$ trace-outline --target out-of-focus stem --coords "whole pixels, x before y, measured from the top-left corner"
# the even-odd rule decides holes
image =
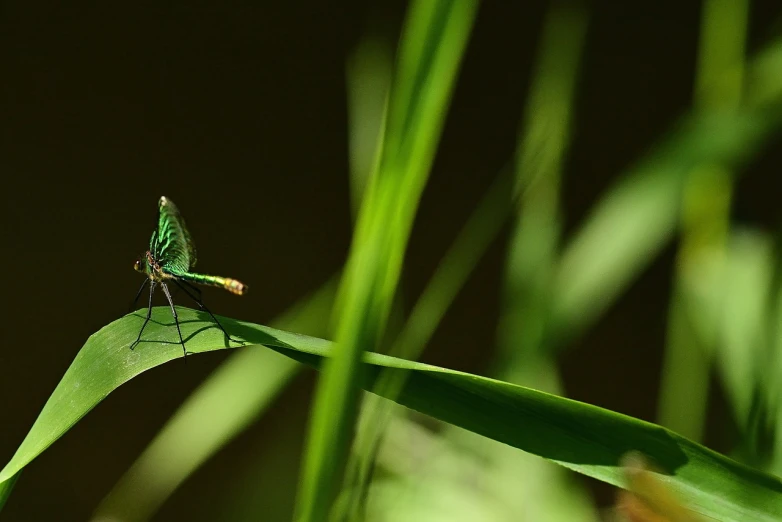
[[[674,279],[674,290],[668,316],[668,339],[664,358],[658,417],[660,423],[694,440],[701,440],[704,426],[709,386],[710,355],[718,341],[716,308],[704,302],[705,289],[712,288],[718,282],[713,276],[719,271],[714,269],[723,259],[729,227],[729,212],[732,193],[732,173],[721,165],[712,164],[698,167],[689,173],[682,203],[682,235]],[[748,0],[707,0],[704,4],[694,105],[702,112],[734,111],[741,102],[748,9]]]

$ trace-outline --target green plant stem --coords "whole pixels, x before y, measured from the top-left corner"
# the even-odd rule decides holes
[[[668,338],[664,358],[658,416],[659,422],[695,440],[701,440],[704,427],[708,394],[711,357],[719,337],[716,333],[720,319],[714,312],[719,307],[703,302],[702,288],[720,286],[720,280],[713,278],[713,266],[724,262],[733,176],[724,166],[717,163],[698,166],[688,173],[682,203],[682,237],[677,259],[673,294],[668,318]],[[741,100],[744,65],[744,51],[749,6],[747,0],[706,0],[703,10],[695,102],[700,111],[736,111]],[[697,323],[706,324],[706,331],[698,330]]]
[[[381,154],[376,173],[370,179],[359,215],[344,278],[338,296],[338,319],[336,325],[337,352],[319,381],[313,405],[295,517],[298,522],[321,521],[328,518],[342,471],[347,448],[352,436],[359,390],[361,353],[368,347],[375,347],[383,335],[401,271],[404,254],[417,207],[430,170],[461,57],[470,33],[477,3],[454,0],[419,0],[411,4],[400,44],[399,58],[391,91]]]

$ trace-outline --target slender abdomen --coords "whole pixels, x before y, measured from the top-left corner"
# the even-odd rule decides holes
[[[193,283],[221,287],[236,295],[244,295],[248,290],[248,286],[235,279],[216,276],[193,273],[188,273],[184,274],[179,274],[178,277]]]

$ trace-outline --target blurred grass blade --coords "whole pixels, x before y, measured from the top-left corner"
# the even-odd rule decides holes
[[[769,334],[768,340],[769,356],[763,372],[767,404],[772,412],[770,422],[773,432],[771,439],[773,446],[768,463],[768,471],[782,477],[782,235],[777,231],[774,243],[774,260],[776,264],[773,276],[773,282],[770,291],[772,297],[768,306]]]
[[[410,360],[418,359],[442,320],[448,308],[485,252],[498,235],[509,213],[513,188],[513,178],[511,169],[504,169],[500,173],[471,216],[443,258],[412,309],[408,318],[389,350],[390,355]],[[373,461],[382,435],[394,415],[395,403],[387,401],[376,395],[370,395],[365,398],[354,450],[351,456],[345,481],[352,494],[344,503],[348,519],[360,518],[359,511],[369,484]],[[405,374],[384,373],[377,381],[372,391],[385,397],[393,397],[403,389]]]
[[[496,483],[491,476],[486,475],[480,456],[464,449],[446,438],[398,414],[390,423],[384,435],[384,440],[376,459],[377,477],[370,486],[366,508],[367,515],[363,520],[382,520],[386,522],[397,522],[413,520],[460,522],[508,520],[508,509],[494,494]]]
[[[478,520],[484,522],[522,521],[539,522],[537,505],[538,497],[526,503],[521,511],[495,494],[505,486],[505,477],[486,467],[482,455],[465,449],[461,444],[398,415],[390,425],[377,458],[378,478],[371,484],[367,502],[367,517],[363,520],[381,520],[385,522],[419,521],[446,522],[472,522]],[[577,504],[584,498],[560,497],[560,503],[546,503],[546,519],[561,522],[576,522],[581,519],[572,517],[584,507]],[[548,474],[535,477],[542,482],[548,479]],[[551,469],[566,470],[549,463]],[[520,452],[508,447],[508,451]]]
[[[679,220],[680,204],[688,173],[700,165],[717,164],[735,168],[748,159],[770,137],[771,131],[779,127],[782,109],[782,41],[777,41],[760,53],[748,70],[747,102],[735,111],[696,112],[683,119],[663,141],[625,175],[594,210],[588,220],[570,241],[557,267],[552,302],[556,330],[572,337],[592,323],[645,267],[671,238]]]
[[[733,411],[742,430],[749,425],[750,411],[758,406],[754,401],[760,386],[769,386],[771,382],[763,382],[761,370],[767,359],[768,325],[767,306],[770,301],[774,263],[771,237],[758,231],[738,230],[732,234],[728,247],[727,258],[721,280],[722,298],[720,302],[718,356],[720,373]]]
[[[569,146],[575,93],[587,26],[587,11],[579,3],[552,3],[544,25],[534,74],[517,147],[516,183],[522,190],[507,250],[501,311],[498,323],[498,350],[492,365],[492,374],[502,380],[562,395],[560,379],[548,333],[552,277],[558,256],[561,228],[560,198],[562,167]],[[588,496],[565,470],[549,462],[492,441],[472,437],[478,452],[487,458],[486,475],[492,476],[493,496],[511,513],[524,513],[524,519],[540,522],[576,521],[597,521],[596,509],[589,505]]]
[[[681,223],[682,233],[677,259],[673,296],[669,310],[668,330],[660,395],[658,419],[660,423],[694,440],[701,440],[705,422],[711,361],[718,318],[706,307],[697,306],[697,298],[692,289],[720,283],[718,279],[702,280],[713,272],[707,268],[721,261],[728,235],[730,203],[732,196],[733,174],[720,164],[704,164],[688,173],[683,195]],[[748,0],[708,0],[703,3],[700,44],[694,104],[701,112],[737,110],[741,99],[744,71],[745,45],[748,16]],[[693,326],[695,322],[704,323],[710,332],[700,337]],[[687,401],[680,401],[682,396],[688,397]]]
[[[312,410],[295,518],[301,521],[321,521],[328,517],[341,474],[356,415],[361,351],[376,345],[383,335],[400,274],[409,234],[434,155],[459,63],[469,35],[477,3],[454,0],[419,0],[410,5],[400,45],[399,56],[389,100],[387,123],[377,172],[370,179],[358,218],[351,249],[337,303],[336,351],[319,380]]]
[[[528,107],[528,114],[532,122],[527,126],[536,128],[528,137],[519,161],[525,176],[515,184],[510,169],[502,171],[447,253],[413,309],[409,319],[390,350],[391,354],[408,359],[417,359],[440,323],[444,314],[482,255],[496,236],[507,215],[510,205],[535,179],[542,169],[558,169],[559,155],[566,139],[569,100],[563,101],[571,96],[576,67],[568,53],[578,49],[584,32],[583,13],[558,8],[551,24],[561,31],[554,39],[565,35],[573,45],[567,46],[562,57],[563,48],[556,42],[546,42],[546,52],[555,56],[549,56],[541,67],[542,82],[538,81]],[[351,519],[360,518],[357,505],[363,497],[362,488],[368,487],[372,463],[382,433],[392,418],[393,405],[376,397],[369,397],[365,404],[355,451],[351,463],[348,484],[355,497],[347,501]],[[374,392],[392,398],[402,389],[404,374],[380,376]]]
[[[250,349],[238,353],[224,364],[190,396],[98,507],[93,516],[93,520],[145,521],[149,519],[172,493],[199,467],[261,414],[299,369],[299,365],[278,354],[270,356],[269,352]]]
[[[259,417],[301,367],[289,359],[265,350],[248,349],[239,351],[214,371],[187,399],[99,505],[93,516],[94,520],[144,521],[149,519],[172,493],[200,466]],[[332,307],[337,282],[333,279],[310,297],[295,306],[275,321],[275,326],[305,332],[314,335],[324,335],[327,329],[326,320]]]
[[[573,335],[591,323],[613,300],[626,285],[651,261],[653,257],[672,236],[677,224],[686,173],[700,164],[723,161],[728,164],[736,164],[749,156],[769,133],[771,120],[768,112],[756,110],[734,114],[722,114],[689,120],[660,146],[609,194],[601,202],[589,220],[568,246],[557,268],[553,302],[555,318],[561,329]]]
[[[408,319],[399,335],[395,340],[390,352],[394,356],[406,359],[418,359],[444,317],[447,310],[490,245],[497,237],[508,217],[514,199],[512,170],[503,169],[483,197],[446,253],[412,309]]]
[[[554,461],[571,469],[617,486],[623,486],[620,458],[628,451],[639,451],[649,457],[667,473],[658,477],[693,511],[718,521],[773,521],[782,513],[782,483],[779,479],[742,465],[659,426],[596,407],[499,381],[377,354],[367,354],[365,360],[371,372],[364,387],[371,389],[371,379],[387,368],[410,373],[406,387],[396,400],[401,404],[482,435]],[[302,343],[300,337],[276,333],[278,345],[265,345],[318,368],[328,356],[329,348],[316,342]]]
[[[720,311],[724,297],[724,268],[729,229],[729,213],[733,179],[730,173],[717,165],[704,165],[690,173],[683,196],[682,235],[677,260],[673,294],[668,313],[667,338],[660,395],[658,418],[661,424],[687,435],[694,440],[699,440],[703,431],[712,355],[719,341]],[[680,399],[684,396],[688,397],[687,402]]]
[[[370,353],[365,355],[364,387],[369,387],[383,367],[410,373],[407,385],[398,398],[399,403],[445,421],[554,461],[577,471],[615,485],[623,484],[620,458],[628,451],[640,451],[668,474],[658,477],[695,512],[720,521],[776,521],[782,511],[782,483],[779,479],[744,466],[656,425],[596,407],[488,378]],[[143,343],[132,352],[128,349],[144,319],[141,313],[128,315],[108,325],[90,337],[66,373],[15,455],[0,473],[0,483],[8,481],[114,389],[136,375],[167,361],[181,358],[181,349],[168,307],[155,307],[147,338],[163,340]],[[232,334],[253,344],[265,345],[296,360],[317,367],[322,366],[331,353],[332,343],[319,339],[225,318],[219,318]],[[189,350],[195,353],[224,348],[224,337],[207,315],[181,307],[178,311]]]
[[[350,179],[351,201],[354,213],[358,212],[371,174],[376,171],[382,150],[383,132],[385,125],[388,93],[391,80],[391,50],[381,41],[371,38],[363,38],[348,61],[347,72],[350,166]]]
[[[718,110],[737,107],[741,101],[744,79],[746,38],[749,14],[749,0],[707,0],[703,4],[696,84],[695,103],[702,110]]]
[[[234,355],[213,373],[181,406],[147,448],[104,499],[95,511],[94,518],[133,521],[147,520],[186,478],[263,411],[269,403],[299,369],[300,365],[265,351],[245,350]],[[383,124],[390,72],[390,51],[377,40],[364,40],[349,60],[348,75],[350,122],[351,190],[355,208],[359,204],[370,173],[374,169],[373,162]],[[306,301],[273,322],[273,326],[319,336],[327,334],[323,318],[328,317],[335,291],[335,281],[331,281]],[[200,433],[197,441],[183,435],[189,433]],[[226,409],[224,405],[238,402],[233,408]],[[217,417],[211,413],[215,407],[219,408]],[[189,440],[185,449],[180,440]]]
[[[552,4],[543,32],[539,56],[517,148],[516,185],[521,188],[516,216],[509,243],[504,277],[503,308],[499,326],[499,352],[496,366],[506,380],[514,377],[514,368],[522,369],[528,360],[543,356],[549,349],[546,337],[553,269],[556,265],[561,225],[559,198],[563,163],[569,143],[573,101],[582,50],[586,33],[587,16],[585,10],[573,4]]]

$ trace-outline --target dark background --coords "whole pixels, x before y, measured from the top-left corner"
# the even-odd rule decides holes
[[[405,9],[404,3],[366,3],[198,2],[132,3],[7,1],[0,4],[0,165],[4,290],[0,377],[0,463],[9,460],[87,336],[125,312],[142,278],[131,270],[133,260],[147,248],[161,194],[173,199],[182,210],[198,247],[200,270],[240,278],[252,287],[242,299],[214,289],[204,291],[210,308],[223,315],[265,323],[336,273],[346,257],[350,235],[345,77],[345,60],[361,36],[372,30],[395,43]],[[573,231],[608,186],[663,133],[691,102],[701,5],[673,0],[665,2],[598,2],[593,6],[577,103],[576,126],[564,184],[567,232]],[[486,2],[481,7],[459,79],[432,176],[423,198],[409,249],[401,288],[412,301],[493,177],[512,154],[546,2]],[[84,520],[180,403],[227,354],[217,352],[191,358],[187,364],[169,364],[140,376],[115,392],[26,469],[2,515],[2,520]],[[563,356],[562,364],[569,396],[653,421],[675,244],[671,246],[593,328]],[[314,374],[308,372],[294,383],[266,416],[197,472],[164,507],[156,520],[244,519],[226,508],[231,499],[254,490],[271,520],[289,520]],[[429,362],[482,373],[494,339],[505,236],[495,244],[453,306],[424,358]],[[738,186],[734,208],[735,220],[776,230],[780,218],[778,139],[750,165]],[[749,52],[771,38],[781,6],[772,0],[752,2]],[[716,391],[711,446],[724,449],[731,427]],[[257,477],[245,471],[248,454],[259,460]]]

